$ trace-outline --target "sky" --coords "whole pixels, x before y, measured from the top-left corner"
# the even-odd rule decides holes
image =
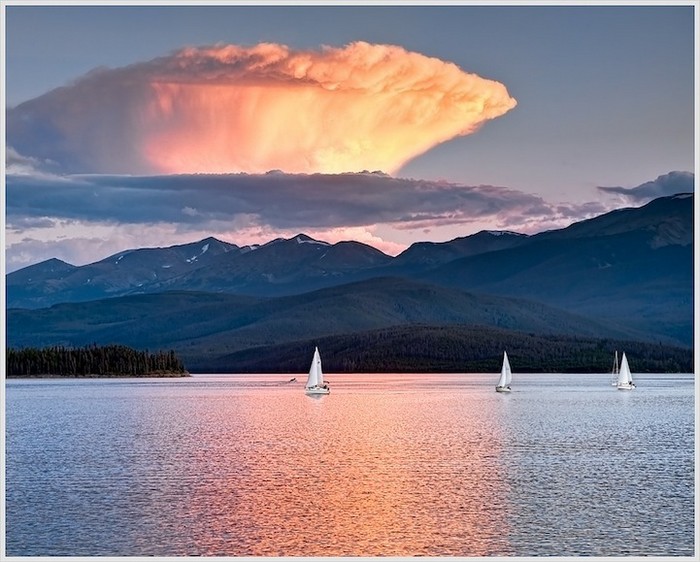
[[[126,249],[188,243],[210,236],[243,246],[303,232],[322,241],[359,240],[394,256],[415,241],[444,241],[488,229],[532,233],[559,227],[621,207],[642,205],[655,197],[693,190],[696,169],[694,133],[697,122],[695,36],[697,2],[632,5],[543,5],[243,6],[130,5],[60,6],[4,1],[5,139],[5,264],[7,273],[53,257],[81,266]]]

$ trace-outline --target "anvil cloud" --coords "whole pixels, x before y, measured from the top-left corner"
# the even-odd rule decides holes
[[[394,46],[354,42],[342,48],[325,47],[317,51],[295,51],[281,44],[262,43],[251,47],[227,45],[183,49],[171,55],[117,69],[96,69],[66,87],[58,88],[7,111],[8,144],[23,156],[55,162],[59,173],[160,174],[199,173],[262,173],[276,169],[291,173],[335,173],[377,170],[393,173],[412,158],[449,139],[474,132],[485,122],[503,115],[517,105],[503,84],[463,71],[454,64]]]

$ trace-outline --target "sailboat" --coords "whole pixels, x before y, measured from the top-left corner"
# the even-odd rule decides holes
[[[508,358],[507,354],[504,350],[503,362],[500,377],[496,387],[496,392],[511,392],[510,384],[512,376],[511,369]]]
[[[623,351],[621,363],[616,385],[618,390],[630,390],[636,388],[636,386],[633,381],[626,356],[626,355]]]
[[[620,370],[618,360],[618,353],[619,352],[615,351],[614,360],[612,369],[612,373],[611,385],[613,386],[617,386],[617,381]]]
[[[330,393],[330,389],[327,383],[323,383],[323,376],[321,360],[318,348],[316,346],[307,381],[305,388],[305,393],[308,395],[322,395]]]

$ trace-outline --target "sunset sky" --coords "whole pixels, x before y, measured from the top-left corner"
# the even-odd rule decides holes
[[[303,233],[330,242],[355,238],[393,255],[419,240],[443,241],[491,228],[530,233],[561,226],[623,206],[638,206],[657,196],[694,190],[696,117],[694,44],[695,2],[638,6],[309,6],[152,6],[40,7],[3,2],[5,33],[6,176],[5,259],[8,272],[54,256],[79,266],[128,248],[180,244],[211,236],[242,245]]]

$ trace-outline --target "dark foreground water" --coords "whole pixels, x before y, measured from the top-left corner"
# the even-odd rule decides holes
[[[292,375],[198,376],[183,379],[15,380],[6,381],[6,549],[8,556],[344,556],[564,556],[692,556],[694,552],[694,384],[692,375],[637,375],[636,391],[616,391],[606,375],[515,375],[512,395],[495,393],[495,375],[353,375],[329,375],[333,393],[316,399],[303,395],[303,382],[286,383]]]

